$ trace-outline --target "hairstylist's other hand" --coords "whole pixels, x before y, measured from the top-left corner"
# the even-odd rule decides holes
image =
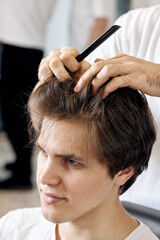
[[[58,49],[54,50],[51,51],[48,56],[43,59],[42,60],[39,67],[39,71],[38,76],[40,81],[42,82],[46,81],[49,77],[53,75],[56,76],[59,81],[64,81],[67,79],[71,79],[71,78],[67,70],[69,70],[71,72],[75,72],[79,70],[80,77],[90,66],[90,65],[87,61],[83,60],[83,61],[79,63],[76,59],[76,55],[77,57],[79,55],[79,51],[75,48],[71,47],[63,47],[62,49]]]
[[[122,54],[108,60],[96,59],[94,64],[88,69],[80,79],[75,87],[75,91],[78,92],[93,78],[92,82],[93,94],[96,94],[100,87],[102,85],[106,83],[102,97],[104,98],[112,92],[119,88],[128,87],[139,90],[149,95],[156,96],[160,96],[160,64],[153,63],[133,57],[126,55]],[[111,79],[108,83],[106,82]]]

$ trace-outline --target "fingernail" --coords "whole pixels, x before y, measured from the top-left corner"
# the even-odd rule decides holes
[[[74,91],[77,92],[79,91],[80,87],[78,84],[74,87]]]

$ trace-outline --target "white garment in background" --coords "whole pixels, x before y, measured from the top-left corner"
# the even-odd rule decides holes
[[[56,0],[0,0],[0,42],[3,43],[17,46],[30,48],[39,49],[43,50],[44,46],[45,36],[47,24],[52,13]]]
[[[41,208],[28,208],[24,209],[20,209],[9,212],[9,213],[0,219],[0,239],[3,240],[56,240],[55,231],[56,224],[50,222],[44,219],[41,212]],[[140,225],[126,238],[123,240],[158,240],[158,239],[151,231],[148,227],[141,222],[140,221]]]
[[[107,18],[108,20],[112,20],[114,13],[114,0],[111,1],[107,0],[72,0],[72,5],[70,21],[69,41],[69,45],[76,47],[79,51],[81,51],[85,48],[90,36],[92,26],[93,26],[94,19],[99,18]]]
[[[120,25],[122,29],[120,29],[100,46],[91,54],[88,56],[88,60],[93,63],[95,58],[101,58],[105,59],[110,58],[121,53],[124,53],[139,58],[160,64],[160,5],[158,5],[153,7],[133,10],[122,16],[116,21],[116,24]],[[136,181],[130,189],[125,193],[121,196],[121,200],[129,201],[154,208],[160,210],[160,98],[148,96],[146,95],[151,110],[157,125],[157,138],[155,143],[153,147],[152,153],[150,159],[148,170],[139,176]]]

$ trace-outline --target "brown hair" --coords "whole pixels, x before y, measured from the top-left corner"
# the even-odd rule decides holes
[[[119,195],[124,192],[133,184],[137,177],[143,170],[147,168],[152,146],[155,140],[155,130],[152,117],[145,96],[141,93],[135,90],[128,88],[121,88],[112,93],[104,100],[100,97],[104,87],[102,87],[95,97],[91,94],[91,83],[78,93],[74,93],[73,89],[75,85],[76,75],[73,81],[60,82],[54,77],[44,83],[34,90],[30,96],[28,106],[31,118],[32,128],[36,134],[36,138],[40,133],[42,124],[44,117],[48,117],[59,120],[63,120],[67,119],[81,122],[88,125],[88,132],[95,136],[94,143],[94,150],[98,153],[99,161],[107,165],[111,177],[114,177],[119,171],[131,166],[134,167],[135,171],[134,175],[122,186],[120,188]]]

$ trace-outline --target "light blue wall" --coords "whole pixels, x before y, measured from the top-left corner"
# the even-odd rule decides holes
[[[51,20],[48,26],[46,41],[45,55],[47,55],[50,50],[53,49],[60,48],[68,44],[68,25],[69,21],[70,7],[71,1],[69,0],[57,0],[57,4],[55,9],[54,10],[52,15]]]

